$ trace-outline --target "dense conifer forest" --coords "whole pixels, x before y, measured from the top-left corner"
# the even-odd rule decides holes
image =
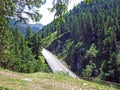
[[[38,35],[41,39],[41,45],[44,46],[54,53],[60,58],[61,58],[68,64],[69,68],[77,74],[82,77],[95,77],[104,80],[120,83],[120,0],[104,0],[101,2],[97,1],[90,4],[86,4],[85,2],[82,2],[64,16],[65,20],[65,23],[61,22],[59,26],[55,26],[55,22],[53,22],[44,27],[38,34]]]
[[[1,58],[0,62],[0,66],[8,69],[13,70],[18,72],[31,73],[39,71],[44,71],[49,72],[49,69],[46,63],[45,62],[44,58],[41,54],[40,49],[40,38],[34,33],[32,31],[29,26],[25,31],[26,33],[24,36],[17,27],[15,29],[11,28],[10,29],[7,33],[6,41],[4,41],[4,42],[6,46],[4,51],[2,52],[1,53],[0,58]],[[3,38],[2,40],[4,40]]]
[[[9,25],[10,17],[16,17],[20,21],[26,22],[26,18],[21,17],[21,14],[26,6],[26,2],[30,10],[34,6],[39,7],[46,2],[41,2],[41,0],[35,0],[31,1],[27,0],[24,0],[24,3],[17,0],[6,0],[4,1],[2,0],[0,4],[0,67],[4,68],[18,72],[27,73],[31,73],[40,71],[47,72],[51,72],[41,53],[41,47],[46,48],[56,54],[60,58],[66,62],[69,68],[79,76],[82,77],[93,77],[95,78],[113,82],[120,83],[120,0],[84,0],[87,1],[95,1],[89,4],[83,1],[72,10],[65,14],[63,14],[66,10],[65,4],[61,5],[60,9],[52,8],[56,10],[56,16],[58,19],[49,24],[37,33],[33,33],[30,27],[27,27],[24,36],[20,31],[17,26],[13,28]],[[37,12],[31,13],[26,12],[33,20],[38,21],[41,17]],[[55,25],[57,20],[60,24]],[[56,4],[61,3],[57,0]]]

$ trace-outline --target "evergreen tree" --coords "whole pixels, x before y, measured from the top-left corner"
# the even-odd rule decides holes
[[[51,44],[46,46],[49,49],[63,58],[64,58],[67,63],[71,69],[75,72],[80,75],[83,74],[90,77],[95,77],[100,76],[101,79],[115,82],[119,82],[120,81],[119,74],[120,73],[118,60],[120,49],[120,13],[120,0],[105,0],[101,2],[102,1],[96,0],[84,0],[87,2],[85,3],[84,1],[82,2],[67,14],[64,17],[66,22],[64,23],[60,23],[60,24],[56,29],[53,21],[52,24],[51,22],[52,27],[48,27],[50,31],[47,31],[48,25],[39,32],[41,38],[42,34],[44,36],[42,40],[41,41],[47,42],[45,38],[51,35],[52,33],[57,32],[57,36],[56,36],[54,41],[51,42]],[[44,46],[45,46],[45,43],[40,43]],[[83,43],[79,45],[78,44],[78,43]],[[46,34],[46,32],[48,33],[50,34]],[[90,2],[94,1],[93,2],[93,3]],[[90,4],[86,4],[86,3],[88,3]]]
[[[26,28],[26,32],[25,39],[26,41],[30,42],[30,40],[32,36],[33,33],[30,27],[29,26]]]
[[[41,49],[40,45],[41,47],[40,40],[40,39],[36,33],[31,39],[31,49],[34,55],[35,55],[35,59],[38,59],[40,54],[40,47]]]

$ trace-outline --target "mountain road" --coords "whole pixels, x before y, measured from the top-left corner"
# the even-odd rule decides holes
[[[55,55],[54,55],[49,51],[47,49],[43,48],[42,50],[42,54],[46,60],[49,66],[53,72],[64,71],[62,72],[68,73],[71,77],[76,78],[78,78],[77,75],[76,75],[70,70],[61,62],[59,62],[61,61],[57,59]]]

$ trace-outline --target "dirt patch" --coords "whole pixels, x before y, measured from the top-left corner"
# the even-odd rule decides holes
[[[34,81],[30,78],[24,78],[21,80],[29,81],[27,82],[31,82]]]
[[[49,79],[43,79],[45,80],[41,80],[35,83],[29,83],[29,85],[30,87],[35,89],[36,90],[87,90],[89,89],[82,88],[76,85],[70,84],[68,82],[64,82],[56,81]]]
[[[17,78],[19,78],[23,76],[13,73],[12,73],[8,71],[0,71],[0,75],[8,77]]]

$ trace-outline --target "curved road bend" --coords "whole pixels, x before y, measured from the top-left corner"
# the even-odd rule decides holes
[[[77,76],[64,65],[63,64],[63,63],[58,60],[53,54],[44,48],[42,49],[42,53],[48,64],[53,72],[62,71],[66,73],[67,73],[74,78],[79,78]]]

